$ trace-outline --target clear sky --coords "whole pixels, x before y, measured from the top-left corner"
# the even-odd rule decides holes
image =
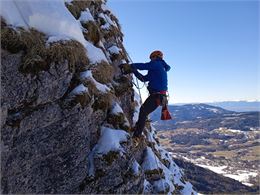
[[[230,100],[247,100],[260,99],[260,62],[259,58],[260,50],[259,29],[260,5],[259,1],[238,1],[230,0],[226,1],[220,0],[197,1],[193,0],[187,1],[182,1],[170,0],[166,1],[144,0],[108,0],[108,6],[118,18],[124,34],[124,44],[126,49],[134,62],[145,62],[149,61],[149,55],[151,51],[159,49],[164,52],[164,59],[172,68],[168,74],[168,84],[170,96],[170,103],[206,102]]]

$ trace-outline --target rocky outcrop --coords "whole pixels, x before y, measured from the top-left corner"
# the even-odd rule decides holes
[[[123,38],[117,18],[106,7],[104,1],[73,1],[65,4],[77,21],[81,22],[82,33],[88,44],[88,52],[79,42],[68,40],[50,42],[50,37],[34,29],[24,29],[11,27],[2,17],[1,46],[1,176],[1,193],[85,193],[190,193],[195,193],[189,183],[183,180],[181,171],[168,154],[155,139],[155,131],[148,123],[145,132],[145,138],[137,148],[133,146],[130,129],[133,124],[133,117],[139,102],[135,99],[131,76],[121,75],[118,64],[129,61],[122,43]],[[106,59],[95,63],[89,53],[89,47],[102,52]],[[88,20],[84,19],[87,14]]]

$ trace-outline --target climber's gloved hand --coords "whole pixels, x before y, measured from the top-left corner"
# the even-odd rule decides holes
[[[133,73],[133,70],[130,64],[124,63],[122,64],[120,64],[119,67],[120,68],[122,73],[124,74],[128,74]]]

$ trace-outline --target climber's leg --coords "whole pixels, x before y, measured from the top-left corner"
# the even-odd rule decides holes
[[[157,98],[158,100],[158,94],[153,94],[149,96],[141,107],[140,110],[138,121],[137,121],[133,137],[140,137],[145,126],[145,122],[147,118],[148,115],[152,112],[159,106],[158,103]]]

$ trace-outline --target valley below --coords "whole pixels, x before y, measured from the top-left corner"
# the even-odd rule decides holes
[[[188,171],[186,175],[196,188],[196,183],[199,192],[206,193],[250,192],[255,193],[259,192],[259,177],[260,149],[259,140],[260,136],[259,125],[259,113],[255,112],[242,113],[229,111],[216,107],[215,108],[205,105],[192,105],[189,110],[186,104],[185,107],[177,106],[170,110],[173,117],[173,121],[164,123],[164,121],[154,121],[154,126],[157,130],[160,143],[170,152],[177,163]],[[199,184],[199,179],[204,179],[208,178],[208,183],[209,190]],[[193,113],[192,117],[184,112]],[[217,191],[221,188],[224,191]],[[213,172],[218,174],[219,176],[213,174]],[[209,181],[214,179],[216,181]]]
[[[227,177],[235,179],[248,186],[258,186],[259,182],[259,163],[260,147],[257,141],[256,141],[259,136],[259,132],[256,131],[244,132],[237,130],[223,129],[219,129],[208,132],[197,129],[179,129],[172,131],[168,130],[158,132],[160,143],[166,147],[172,154],[174,158],[182,159],[197,165],[208,169]]]

